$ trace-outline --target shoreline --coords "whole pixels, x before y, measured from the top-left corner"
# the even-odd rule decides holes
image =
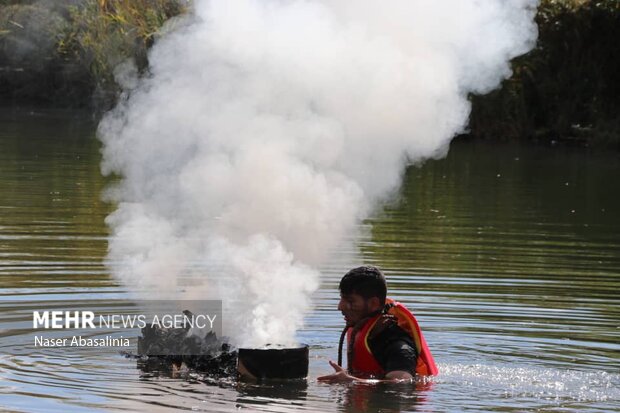
[[[614,148],[620,150],[620,57],[620,44],[614,40],[620,36],[620,3],[613,0],[542,0],[536,15],[540,37],[534,50],[512,61],[512,76],[488,94],[469,96],[472,106],[468,132],[463,134],[470,139],[527,141],[576,146]],[[119,0],[73,0],[69,2],[50,0],[45,7],[28,0],[0,0],[0,107],[83,110],[96,120],[117,104],[121,89],[114,79],[114,70],[122,63],[132,60],[138,75],[148,72],[148,51],[162,34],[183,23],[182,17],[191,14],[191,3],[180,0],[139,0],[130,3]]]

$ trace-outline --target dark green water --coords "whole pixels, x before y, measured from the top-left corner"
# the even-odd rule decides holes
[[[463,142],[453,145],[447,158],[407,169],[401,192],[363,227],[368,232],[354,251],[339,251],[323,269],[324,284],[314,297],[315,306],[298,338],[311,346],[310,374],[307,383],[255,385],[230,383],[211,385],[180,378],[144,376],[131,361],[112,351],[31,352],[15,347],[27,337],[18,327],[32,310],[59,303],[76,308],[93,304],[102,309],[127,296],[124,288],[116,283],[101,264],[107,248],[105,218],[112,208],[99,198],[106,183],[99,173],[99,145],[94,136],[95,122],[76,113],[50,112],[0,112],[0,410],[37,412],[64,411],[168,411],[172,409],[204,411],[492,411],[614,411],[620,404],[620,155],[575,148]],[[361,261],[381,266],[387,272],[391,295],[409,306],[418,316],[442,373],[431,385],[420,388],[393,386],[330,386],[316,383],[315,378],[330,371],[326,360],[335,358],[342,320],[337,308],[336,282],[349,267]]]

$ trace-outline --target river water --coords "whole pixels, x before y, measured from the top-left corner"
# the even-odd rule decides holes
[[[2,110],[0,118],[0,410],[17,412],[128,411],[310,411],[582,411],[619,411],[620,400],[620,153],[576,148],[470,142],[454,142],[447,158],[408,168],[400,192],[362,228],[366,235],[352,251],[336,251],[333,259],[322,268],[323,280],[299,340],[310,345],[310,375],[305,382],[252,384],[227,381],[206,384],[190,376],[157,376],[137,370],[135,361],[106,349],[28,350],[23,344],[30,337],[20,326],[31,320],[32,310],[60,304],[73,308],[107,308],[127,297],[127,291],[112,278],[101,263],[106,251],[107,229],[103,220],[113,207],[100,200],[102,191],[108,183],[99,173],[100,156],[94,121],[80,113]],[[388,275],[390,295],[410,307],[418,317],[442,374],[431,382],[412,385],[328,385],[316,383],[316,377],[329,372],[328,359],[335,359],[342,318],[337,310],[337,283],[352,262],[379,265]]]

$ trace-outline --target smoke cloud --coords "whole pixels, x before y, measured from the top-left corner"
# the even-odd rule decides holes
[[[150,54],[150,75],[137,80],[129,76],[127,97],[100,122],[104,174],[118,173],[123,179],[108,195],[119,205],[107,221],[111,229],[108,263],[114,275],[136,290],[209,298],[223,298],[227,331],[238,345],[291,344],[310,304],[309,295],[319,284],[318,266],[325,261],[331,251],[355,233],[357,223],[399,187],[406,163],[444,155],[452,137],[466,128],[470,107],[467,94],[488,92],[510,73],[509,60],[533,47],[537,32],[533,20],[537,0],[417,1],[338,0],[241,0],[211,1],[196,1],[194,13],[157,41]]]

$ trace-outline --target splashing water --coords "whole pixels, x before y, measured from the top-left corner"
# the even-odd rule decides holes
[[[559,402],[605,402],[611,400],[620,400],[620,375],[601,371],[582,371],[563,369],[523,367],[514,367],[498,365],[493,365],[471,364],[473,365],[447,365],[441,366],[442,375],[439,381],[446,382],[458,381],[461,386],[476,388],[478,392],[489,392],[513,399],[519,398],[541,400],[549,400]]]

